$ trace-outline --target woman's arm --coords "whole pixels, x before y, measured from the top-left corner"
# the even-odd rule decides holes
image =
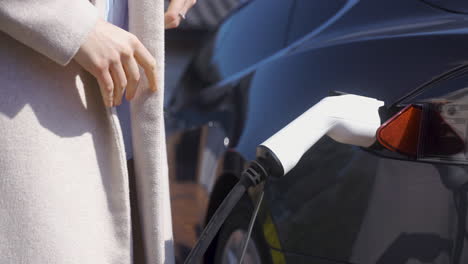
[[[68,64],[78,50],[88,34],[94,27],[98,18],[98,13],[96,8],[87,0],[0,0],[0,30],[22,43],[62,65]]]
[[[120,104],[125,89],[127,89],[127,99],[131,100],[135,95],[140,77],[139,66],[143,68],[148,78],[151,90],[156,91],[156,75],[155,62],[153,57],[135,36],[98,18],[98,10],[87,0],[0,0],[0,30],[61,65],[66,65],[73,59],[98,80],[105,106],[114,106]]]

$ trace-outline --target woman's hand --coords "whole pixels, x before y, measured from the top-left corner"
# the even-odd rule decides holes
[[[165,28],[168,29],[174,28],[178,27],[181,21],[181,15],[185,16],[188,11],[196,2],[196,0],[171,0],[171,1],[165,14]]]
[[[74,60],[95,77],[99,84],[104,103],[108,107],[119,105],[121,104],[124,91],[126,90],[126,96],[127,100],[131,100],[135,96],[140,78],[139,64],[143,68],[150,84],[150,88],[153,92],[157,90],[155,59],[139,40],[132,34],[118,27],[104,21],[100,19],[75,56]]]

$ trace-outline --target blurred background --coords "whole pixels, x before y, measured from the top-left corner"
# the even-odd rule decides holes
[[[198,0],[196,4],[188,13],[185,21],[182,22],[179,28],[166,31],[166,53],[165,90],[165,105],[168,105],[168,99],[174,96],[173,91],[192,57],[204,42],[205,39],[209,38],[226,16],[240,4],[246,0]],[[206,205],[208,200],[208,193],[198,185],[191,183],[181,183],[171,179],[171,199],[176,257],[176,263],[182,263],[196,241],[197,237],[201,232],[202,228],[199,224],[204,215]],[[174,137],[171,120],[166,120],[166,133],[168,138]],[[171,178],[175,177],[174,168],[174,164],[169,164]],[[166,8],[170,0],[165,0]],[[175,155],[169,151],[169,155]],[[169,161],[174,160],[169,157]]]
[[[177,29],[166,30],[166,85],[165,89],[166,94],[165,99],[169,98],[172,94],[173,89],[194,52],[198,49],[204,39],[208,37],[216,28],[219,23],[233,10],[242,2],[247,0],[198,0],[194,6],[187,14],[186,18]],[[165,0],[165,6],[168,6],[169,0]]]

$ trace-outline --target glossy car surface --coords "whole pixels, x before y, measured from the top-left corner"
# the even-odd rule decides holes
[[[171,184],[179,188],[172,195],[187,195],[190,199],[173,206],[173,211],[184,210],[190,217],[174,220],[176,225],[184,225],[184,231],[175,234],[181,261],[194,242],[197,236],[250,160],[254,159],[257,146],[321,99],[336,91],[372,97],[382,100],[389,106],[415,89],[423,88],[417,96],[400,101],[405,104],[428,98],[439,98],[468,86],[468,75],[444,79],[429,89],[432,80],[468,62],[468,5],[465,1],[447,1],[395,0],[391,1],[357,0],[254,0],[245,4],[224,21],[195,57],[181,80],[167,109],[169,133],[168,144]],[[256,223],[253,242],[262,263],[377,263],[381,264],[416,263],[450,263],[455,236],[457,214],[452,195],[468,181],[468,176],[463,166],[420,163],[407,158],[396,159],[380,156],[365,149],[337,143],[328,138],[324,138],[307,152],[297,167],[283,178],[266,182],[265,197]],[[239,230],[244,230],[261,187],[249,192],[225,225],[205,258],[206,263],[232,263],[222,257]],[[468,262],[468,249],[464,248],[462,263]],[[450,181],[455,175],[459,181],[455,185]]]

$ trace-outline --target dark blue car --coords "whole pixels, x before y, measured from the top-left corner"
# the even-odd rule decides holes
[[[253,0],[247,2],[229,16],[206,42],[191,62],[175,91],[167,108],[167,123],[170,130],[168,145],[172,196],[191,195],[187,202],[173,206],[174,216],[184,211],[187,217],[174,219],[176,225],[183,225],[183,229],[175,233],[179,262],[183,260],[198,234],[235,183],[249,160],[254,159],[257,146],[326,96],[346,93],[372,97],[384,101],[387,111],[381,115],[383,123],[407,105],[424,101],[459,102],[448,114],[455,115],[461,141],[466,143],[465,132],[468,128],[468,100],[464,103],[468,79],[468,1],[458,0]],[[406,153],[392,153],[380,145],[367,149],[338,143],[325,137],[305,154],[299,164],[285,177],[269,181],[264,185],[265,195],[255,226],[244,263],[384,264],[423,263],[468,263],[468,247],[465,243],[468,173],[467,162],[440,158],[420,160]],[[263,185],[249,191],[233,211],[205,255],[205,263],[237,263],[254,204]],[[425,143],[437,152],[435,141]]]

